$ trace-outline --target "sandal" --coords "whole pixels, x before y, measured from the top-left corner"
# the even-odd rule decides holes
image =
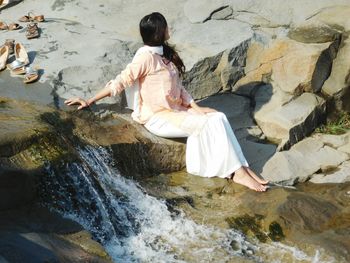
[[[16,75],[20,75],[25,73],[25,63],[22,61],[18,59],[17,59],[11,63],[6,65],[7,67],[11,72],[11,74]]]
[[[39,78],[38,70],[31,67],[26,67],[26,72],[25,79],[22,81],[26,84],[34,82]]]
[[[8,25],[8,30],[17,30],[22,28],[23,27],[16,23],[12,23]]]
[[[15,40],[13,39],[6,39],[5,44],[4,42],[4,46],[7,46],[9,49],[9,55],[13,54],[14,52],[14,46]]]
[[[9,55],[9,50],[8,46],[5,45],[0,48],[0,71],[1,71],[6,67],[6,63]]]
[[[29,23],[27,26],[26,35],[27,39],[29,39],[38,38],[39,36],[39,29],[37,25],[37,23]]]
[[[0,30],[8,30],[8,25],[5,23],[1,21],[0,22]]]
[[[26,15],[22,16],[19,20],[21,22],[34,22],[32,21],[40,22],[44,22],[45,20],[44,16],[42,15],[35,15],[34,13],[30,12],[29,11],[28,15]]]

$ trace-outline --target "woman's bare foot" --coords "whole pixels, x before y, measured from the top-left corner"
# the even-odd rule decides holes
[[[233,180],[234,182],[245,186],[253,190],[260,192],[266,191],[266,186],[263,185],[259,183],[251,177],[243,167],[239,168],[241,169],[236,170],[233,176]]]
[[[244,167],[250,176],[259,183],[263,185],[265,185],[269,183],[269,181],[267,180],[265,180],[256,175],[249,167]]]

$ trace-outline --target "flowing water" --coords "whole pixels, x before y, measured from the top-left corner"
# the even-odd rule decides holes
[[[189,219],[180,211],[169,211],[164,200],[159,200],[149,195],[133,180],[122,177],[118,171],[109,151],[104,148],[87,146],[79,150],[81,162],[66,163],[64,169],[60,170],[54,169],[50,166],[47,167],[50,179],[50,184],[45,186],[50,190],[51,201],[50,205],[64,215],[78,222],[93,234],[94,238],[102,244],[115,262],[244,262],[288,262],[316,262],[321,262],[319,251],[310,256],[295,248],[276,243],[270,244],[261,244],[249,242],[241,233],[233,230],[222,229],[210,226],[200,225]]]

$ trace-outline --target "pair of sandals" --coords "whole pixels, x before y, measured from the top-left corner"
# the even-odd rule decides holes
[[[11,74],[16,75],[21,75],[25,74],[23,82],[27,84],[27,83],[31,83],[35,81],[39,78],[38,70],[30,66],[26,66],[29,64],[29,58],[27,53],[22,44],[18,43],[16,43],[14,49],[16,60],[9,64],[6,64],[10,51],[8,46],[7,45],[3,45],[0,49],[0,71],[4,69],[6,66],[10,71],[11,69]]]
[[[0,21],[0,30],[8,30],[12,31],[13,30],[17,30],[22,28],[19,24],[15,23],[7,24],[4,22]]]
[[[19,22],[45,22],[45,19],[43,15],[36,15],[32,12],[29,12],[28,15],[26,15],[22,16],[19,20]]]

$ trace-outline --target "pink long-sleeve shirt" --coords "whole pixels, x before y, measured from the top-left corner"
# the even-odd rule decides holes
[[[193,100],[190,94],[185,89],[182,84],[176,67],[173,63],[168,61],[158,54],[150,51],[146,51],[134,57],[133,61],[112,81],[109,84],[113,96],[118,94],[126,88],[131,87],[138,79],[139,83],[140,101],[138,117],[133,116],[134,120],[144,125],[153,115],[158,113],[164,116],[168,115],[170,118],[179,117],[179,121],[183,118],[184,114],[173,114],[176,113],[184,113],[188,111],[188,107]]]

